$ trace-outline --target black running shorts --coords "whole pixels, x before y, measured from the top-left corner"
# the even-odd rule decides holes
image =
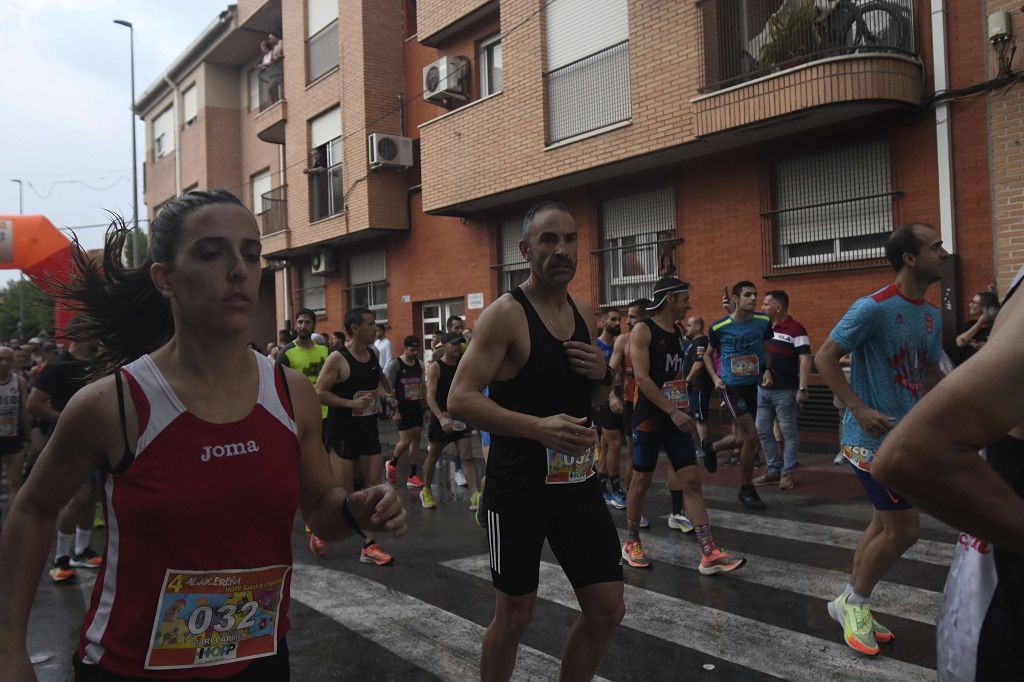
[[[482,503],[487,524],[490,552],[492,582],[496,589],[510,596],[521,596],[535,592],[538,588],[541,553],[545,538],[575,590],[597,583],[623,580],[618,536],[600,489],[596,475],[584,482],[575,484],[529,486],[516,491],[504,492],[496,490],[497,485],[488,485],[485,489]]]
[[[751,419],[756,419],[757,411],[757,384],[728,386],[719,392],[724,404],[735,421],[744,415],[750,415]]]
[[[348,421],[345,426],[330,434],[328,446],[344,460],[357,460],[361,457],[380,454],[382,449],[378,433],[376,415],[368,417],[354,418]]]
[[[454,430],[446,433],[441,426],[437,418],[432,416],[430,420],[428,431],[428,439],[430,443],[441,443],[447,445],[472,436],[472,430],[468,428],[456,431]]]
[[[623,427],[623,415],[613,413],[608,403],[604,403],[597,408],[595,412],[595,421],[596,425],[603,429],[615,431],[621,431]]]
[[[20,453],[24,447],[24,439],[19,436],[13,436],[15,437],[0,438],[0,455],[8,455]]]
[[[416,400],[414,401],[400,401],[398,404],[399,420],[398,425],[398,430],[403,431],[423,427],[423,409],[421,401]]]

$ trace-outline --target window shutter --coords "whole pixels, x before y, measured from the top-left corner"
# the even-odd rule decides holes
[[[605,49],[628,38],[628,13],[626,0],[560,0],[546,4],[545,12],[547,71],[553,70]]]
[[[385,252],[381,250],[354,255],[350,259],[349,282],[350,286],[386,280],[386,272]]]
[[[310,125],[310,147],[315,148],[325,144],[341,136],[341,116],[339,107],[334,107],[323,114],[311,120]]]
[[[183,104],[183,123],[187,124],[197,117],[198,107],[196,86],[194,84],[184,91],[182,96]]]
[[[332,22],[338,19],[339,10],[337,0],[307,0],[307,37],[311,37]]]

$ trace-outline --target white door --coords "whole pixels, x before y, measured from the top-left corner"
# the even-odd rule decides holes
[[[438,332],[444,333],[447,319],[454,314],[465,318],[465,305],[462,299],[439,301],[423,303],[421,307],[421,312],[423,328],[423,355],[425,362],[429,362],[432,356],[431,343],[434,334]]]

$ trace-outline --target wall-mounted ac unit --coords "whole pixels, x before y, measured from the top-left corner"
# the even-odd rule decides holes
[[[423,68],[423,80],[424,100],[438,103],[452,99],[467,100],[469,92],[469,75],[470,67],[468,58],[445,56]]]
[[[311,258],[311,273],[314,275],[325,275],[333,273],[336,267],[333,248],[319,248],[313,254]]]
[[[373,169],[381,167],[391,167],[408,168],[413,165],[413,147],[411,138],[393,135],[377,133],[373,133],[368,136],[368,153],[369,167]]]

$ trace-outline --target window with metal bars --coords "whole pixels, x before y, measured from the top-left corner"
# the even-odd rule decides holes
[[[772,193],[774,210],[762,214],[770,237],[765,251],[767,272],[789,272],[798,270],[846,267],[852,261],[876,260],[884,257],[884,242],[894,228],[894,201],[903,194],[894,190],[888,140],[877,140],[779,161],[772,168]]]
[[[510,291],[527,280],[530,274],[529,265],[523,258],[518,246],[522,233],[522,219],[505,221],[500,225],[501,239],[499,258],[500,285],[502,293]]]
[[[602,306],[624,306],[641,297],[649,296],[654,282],[663,274],[675,274],[674,246],[677,241],[675,190],[670,187],[657,190],[614,198],[602,202],[601,213],[602,248],[597,251],[601,254],[603,270]]]

